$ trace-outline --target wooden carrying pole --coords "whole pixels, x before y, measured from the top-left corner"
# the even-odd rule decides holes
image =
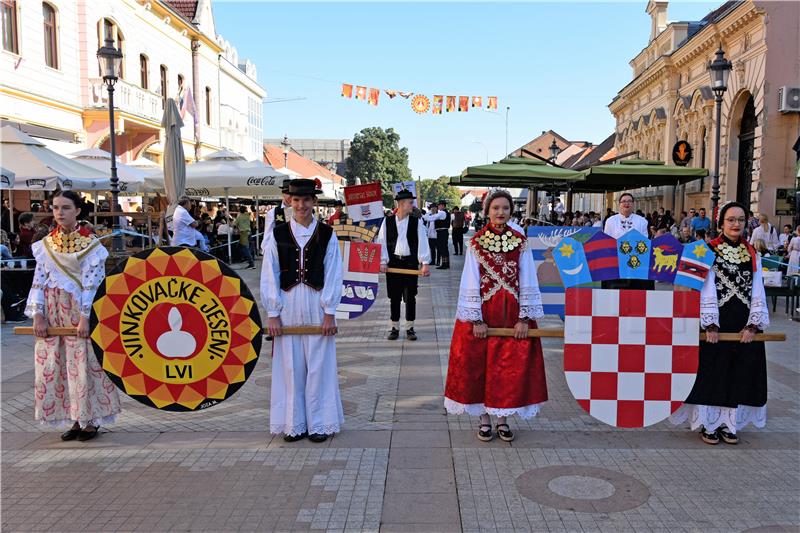
[[[386,269],[386,273],[401,274],[411,275],[422,276],[421,271],[416,269],[407,269],[390,267]]]
[[[282,335],[322,335],[322,328],[318,326],[296,326],[282,328]],[[550,329],[529,329],[528,338],[545,337],[563,338],[564,330],[560,328]],[[47,327],[48,336],[77,336],[77,328],[70,327]],[[786,333],[761,333],[755,335],[754,341],[786,341]],[[514,328],[488,328],[487,336],[502,337],[514,337]],[[719,341],[740,341],[740,333],[719,333]],[[34,335],[33,327],[14,327],[14,335]],[[700,332],[700,341],[705,340],[705,333]],[[268,330],[264,329],[264,334],[268,334]]]

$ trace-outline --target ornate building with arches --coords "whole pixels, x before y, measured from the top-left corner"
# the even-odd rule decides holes
[[[707,168],[713,174],[716,117],[708,65],[720,45],[733,65],[722,104],[720,156],[720,194],[722,201],[734,199],[750,205],[754,212],[767,214],[777,223],[775,216],[776,189],[794,187],[797,155],[792,149],[800,134],[800,113],[779,110],[779,88],[800,86],[800,2],[728,1],[699,21],[666,22],[668,2],[650,0],[645,8],[651,19],[650,43],[630,62],[633,72],[633,80],[620,91],[608,106],[616,120],[616,147],[619,154],[638,152],[639,158],[661,160],[672,165],[672,148],[678,140],[688,141],[694,151],[689,166]],[[642,189],[634,192],[639,208],[649,212],[661,207],[678,211],[694,207],[710,207],[710,177],[683,186]]]

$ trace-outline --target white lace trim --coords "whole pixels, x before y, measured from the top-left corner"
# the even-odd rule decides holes
[[[449,398],[445,397],[444,402],[444,406],[448,413],[457,415],[465,413],[472,416],[479,416],[487,413],[491,415],[505,417],[516,414],[523,419],[527,419],[536,416],[540,409],[542,403],[529,405],[513,408],[498,408],[486,407],[483,403],[469,404],[463,404],[455,401]]]
[[[464,307],[459,305],[457,308],[456,318],[461,321],[470,322],[481,321],[483,317],[482,316],[482,310],[479,308]]]
[[[762,330],[766,329],[769,324],[769,317],[767,312],[757,311],[751,311],[750,316],[749,314],[748,324],[752,324]]]
[[[760,407],[740,405],[736,408],[690,404],[684,404],[668,419],[676,426],[689,420],[691,430],[697,430],[702,426],[708,431],[714,431],[724,424],[733,434],[751,423],[758,428],[764,428],[766,421],[766,405]]]
[[[524,319],[532,320],[541,318],[544,316],[543,307],[541,304],[536,304],[532,305],[528,305],[520,306],[519,318]]]
[[[719,328],[719,317],[718,313],[700,313],[700,324],[702,328],[706,328],[711,325],[715,325]]]
[[[96,427],[103,427],[116,423],[116,414],[84,421],[77,421],[82,429],[86,428],[89,424]],[[40,420],[40,424],[47,427],[57,429],[63,429],[72,427],[76,421],[69,419],[63,419],[61,420],[54,420],[52,421]]]
[[[304,434],[304,433],[330,435],[340,432],[340,424],[324,424],[313,426],[309,431],[307,424],[303,423],[304,424],[293,425],[283,425],[279,424],[275,425],[270,425],[270,432],[273,434],[280,434],[282,433],[288,436],[296,436]]]

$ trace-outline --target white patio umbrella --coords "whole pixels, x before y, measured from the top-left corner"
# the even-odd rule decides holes
[[[0,189],[4,190],[13,189],[15,181],[15,173],[0,166]]]
[[[185,157],[181,137],[181,130],[183,123],[174,99],[167,98],[161,125],[165,131],[163,163],[162,171],[154,173],[160,177],[156,183],[145,181],[151,183],[155,189],[165,191],[169,203],[165,215],[165,223],[171,223],[173,214],[177,205],[179,198],[185,194],[186,172]]]
[[[119,179],[119,192],[122,194],[136,194],[148,192],[152,192],[145,183],[145,177],[153,173],[153,170],[145,170],[117,162],[117,175]],[[110,171],[111,157],[110,153],[98,148],[89,148],[91,149],[82,150],[68,155],[69,158],[100,171]]]
[[[54,190],[58,187],[65,189],[88,190],[108,190],[110,186],[110,178],[107,174],[60,155],[49,149],[42,143],[18,129],[11,126],[5,126],[0,129],[1,154],[4,167],[16,175],[13,187],[16,190]]]
[[[185,194],[196,197],[221,196],[226,197],[226,208],[229,214],[229,196],[251,197],[268,196],[280,198],[280,190],[284,180],[289,180],[289,176],[260,161],[247,161],[241,154],[228,150],[221,150],[208,155],[204,160],[186,166],[186,181]],[[164,174],[156,173],[145,179],[146,183],[158,190],[165,190]],[[230,258],[231,250],[231,239],[229,234],[228,239],[228,252]]]

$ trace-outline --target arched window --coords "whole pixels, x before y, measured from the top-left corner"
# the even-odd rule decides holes
[[[146,90],[149,89],[149,61],[148,57],[144,54],[140,54],[140,84],[142,88]]]
[[[167,97],[168,91],[168,70],[166,66],[162,64],[160,67],[160,90],[162,98],[162,104]]]
[[[44,51],[45,51],[45,63],[49,68],[59,69],[58,52],[57,18],[55,7],[43,1],[42,5],[43,21]]]
[[[206,124],[210,126],[211,124],[211,88],[207,86],[205,89],[205,110]]]
[[[0,5],[2,9],[2,25],[3,49],[18,55],[18,37],[17,14],[17,4],[16,0],[1,0]]]
[[[125,61],[126,57],[125,52],[125,40],[123,34],[117,25],[113,20],[104,17],[98,24],[98,48],[104,46],[106,38],[110,38],[112,40],[114,47],[121,51],[123,55],[123,59],[120,63],[119,72],[119,77],[124,80],[125,76]],[[102,77],[102,72],[100,74]]]

